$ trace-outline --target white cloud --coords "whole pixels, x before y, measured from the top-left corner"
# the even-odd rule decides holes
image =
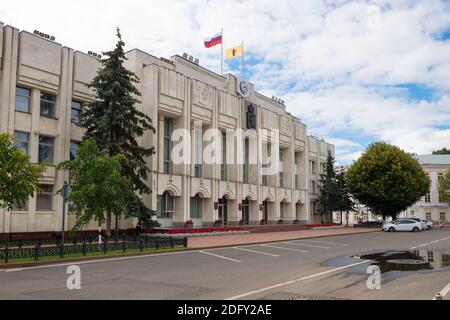
[[[120,26],[128,48],[136,47],[158,56],[168,56],[188,52],[200,58],[201,65],[219,71],[219,48],[203,49],[203,38],[218,32],[223,26],[225,45],[235,45],[244,40],[247,54],[261,61],[258,65],[248,67],[253,73],[251,81],[264,93],[282,96],[287,102],[289,111],[301,118],[309,127],[311,133],[329,138],[337,144],[338,161],[348,162],[357,157],[364,148],[367,137],[386,140],[412,152],[427,153],[436,148],[450,145],[450,134],[446,127],[450,122],[450,41],[437,41],[438,34],[450,28],[450,2],[435,0],[411,1],[407,0],[339,1],[326,0],[279,1],[267,0],[227,1],[211,0],[169,1],[163,0],[118,2],[102,0],[61,1],[53,0],[29,1],[17,0],[2,3],[0,18],[21,29],[31,30],[38,29],[56,36],[58,42],[83,51],[92,50],[98,52],[108,50],[115,43],[115,27]],[[418,102],[408,98],[408,90],[394,87],[406,83],[424,85],[435,91],[434,102]],[[381,7],[380,26],[374,29],[367,28],[368,14],[367,9],[372,3]],[[335,139],[346,132],[345,139]]]

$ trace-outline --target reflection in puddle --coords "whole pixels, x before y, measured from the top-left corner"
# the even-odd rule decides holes
[[[412,251],[391,251],[381,252],[363,255],[356,257],[361,259],[374,261],[373,265],[379,266],[382,273],[393,271],[409,271],[432,270],[439,270],[450,267],[450,255],[446,254],[441,251],[416,250]]]

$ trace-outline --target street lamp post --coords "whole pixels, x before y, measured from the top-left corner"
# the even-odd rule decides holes
[[[61,257],[64,257],[64,242],[65,224],[66,204],[66,202],[70,194],[71,190],[71,189],[67,181],[64,181],[63,187],[62,188],[62,192],[61,194],[63,198],[63,202],[62,219],[62,229],[61,248]]]

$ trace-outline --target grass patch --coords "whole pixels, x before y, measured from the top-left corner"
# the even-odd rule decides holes
[[[169,246],[165,247],[160,247],[159,249],[153,248],[144,248],[143,251],[136,249],[130,249],[125,252],[122,250],[115,250],[109,251],[105,254],[101,252],[90,252],[84,257],[82,253],[78,254],[66,254],[62,259],[58,256],[47,256],[41,257],[37,260],[34,259],[34,257],[30,258],[21,258],[9,259],[9,263],[0,262],[0,267],[18,263],[30,263],[44,261],[49,261],[60,262],[71,259],[86,260],[95,257],[114,257],[133,254],[144,253],[160,253],[164,252],[177,251],[184,249],[186,249],[182,246],[176,246],[172,248]]]

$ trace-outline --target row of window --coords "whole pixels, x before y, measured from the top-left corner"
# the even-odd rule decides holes
[[[164,118],[163,155],[163,172],[166,174],[172,174],[172,162],[171,155],[173,144],[171,138],[174,126],[172,118]],[[203,151],[202,140],[202,130],[201,126],[197,126],[194,131],[195,153],[195,163],[194,176],[199,178],[202,177],[202,166],[201,164]],[[246,138],[244,144],[243,182],[248,183],[249,181],[249,168],[250,146],[249,138]],[[228,180],[226,160],[227,150],[226,135],[222,134],[222,161],[220,174],[222,182]],[[279,174],[280,186],[284,186],[284,178],[282,170]],[[263,185],[268,185],[268,179],[267,175],[262,175],[262,181]],[[295,185],[297,189],[299,187],[298,176],[299,175],[295,174]],[[269,147],[262,153],[264,153],[265,160],[270,151]],[[280,151],[279,157],[281,163],[283,160],[283,153]],[[295,163],[297,166],[297,157]]]
[[[446,213],[444,212],[440,212],[440,218],[438,219],[443,220],[445,221],[446,219]],[[428,212],[424,215],[426,215],[426,220],[432,220],[432,216],[431,212]]]
[[[424,198],[424,202],[426,203],[430,203],[431,201],[431,193],[427,193]],[[438,198],[439,203],[443,203],[444,201],[444,194],[440,192],[439,193],[439,200]]]
[[[56,110],[56,95],[50,93],[42,92],[40,94],[40,116],[51,118],[55,118]],[[16,89],[15,106],[15,110],[20,112],[31,113],[31,89],[26,88],[17,86]],[[71,122],[75,124],[79,124],[82,107],[82,102],[77,101],[73,100],[71,104]]]
[[[54,150],[55,138],[49,136],[39,135],[38,156],[38,163],[54,164]],[[30,133],[21,131],[15,131],[15,136],[16,140],[15,142],[15,146],[20,149],[26,154],[30,153],[29,147]],[[72,140],[70,144],[70,160],[74,160],[78,151],[79,146],[79,142]]]

